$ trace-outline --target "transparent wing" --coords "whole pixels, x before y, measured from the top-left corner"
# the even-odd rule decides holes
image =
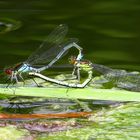
[[[61,49],[62,45],[61,45],[65,36],[66,36],[68,29],[69,28],[65,25],[60,25],[54,29],[47,38],[34,53],[31,54],[26,61],[26,63],[29,63],[31,65],[41,64],[49,62],[53,59],[54,59],[57,54]]]
[[[56,46],[56,48],[52,48],[55,49],[55,54],[54,57],[51,57],[51,55],[49,53],[48,56],[50,56],[50,57],[48,57],[47,59],[52,61],[49,61],[49,62],[53,62],[54,61],[56,62],[56,57],[57,57],[57,62],[60,59],[64,56],[69,52],[69,49],[64,51],[64,48],[69,47],[67,45],[68,45],[74,42],[76,43],[78,42],[78,39],[75,38],[69,38],[68,40],[59,45],[60,46],[59,48]],[[58,58],[58,56],[60,57]],[[62,53],[62,52],[64,52]],[[72,47],[72,46],[71,47]],[[60,55],[61,54],[61,55]],[[53,58],[53,59],[52,59]],[[45,61],[45,60],[44,60]]]

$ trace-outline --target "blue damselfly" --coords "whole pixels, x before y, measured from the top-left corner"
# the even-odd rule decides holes
[[[82,55],[82,48],[76,44],[78,40],[74,39],[70,39],[66,41],[64,41],[64,39],[68,31],[68,27],[65,25],[59,25],[53,30],[47,38],[39,47],[36,51],[29,56],[27,60],[21,63],[20,63],[13,67],[6,69],[5,68],[5,73],[10,76],[9,80],[18,82],[20,79],[24,81],[22,74],[25,73],[34,72],[39,73],[49,68],[65,54],[70,48],[74,47],[78,49],[79,53],[77,56],[77,60],[80,60]],[[41,64],[40,68],[39,65],[39,64]]]

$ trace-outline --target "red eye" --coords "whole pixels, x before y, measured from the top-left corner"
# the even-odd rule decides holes
[[[11,75],[12,74],[12,70],[10,69],[6,69],[5,72],[6,74]]]

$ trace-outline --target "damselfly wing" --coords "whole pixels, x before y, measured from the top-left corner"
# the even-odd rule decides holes
[[[31,54],[25,62],[26,63],[31,65],[29,66],[34,66],[39,64],[43,64],[45,65],[55,58],[58,53],[59,53],[63,46],[62,44],[66,35],[68,31],[68,27],[66,25],[62,24],[63,25],[60,25],[54,29],[46,39],[39,47],[36,51]]]

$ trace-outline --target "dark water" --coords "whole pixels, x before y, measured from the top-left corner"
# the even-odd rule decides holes
[[[69,27],[69,32],[67,37],[75,37],[80,40],[79,45],[84,48],[85,58],[90,60],[96,63],[101,64],[115,68],[119,68],[132,71],[140,71],[140,17],[140,0],[65,0],[26,0],[22,1],[14,0],[0,0],[0,70],[10,65],[26,60],[31,53],[37,48],[50,32],[59,24],[67,24]],[[116,113],[112,113],[107,110],[104,110],[95,117],[93,115],[93,121],[95,125],[91,127],[83,129],[77,129],[76,133],[71,132],[72,140],[75,136],[79,139],[87,138],[87,134],[89,135],[89,139],[96,138],[100,136],[104,139],[114,139],[114,133],[116,139],[120,138],[129,139],[139,137],[139,105],[131,104],[127,109],[124,105],[124,112],[118,108]],[[0,105],[0,113],[47,113],[70,112],[100,110],[103,106],[108,108],[109,105],[119,105],[119,103],[114,103],[97,101],[95,102],[90,101],[80,104],[75,101],[55,100],[44,99],[40,100],[31,99],[29,100],[20,98],[13,100],[3,99],[1,96]],[[58,133],[59,135],[54,136],[54,139],[64,139],[69,134]],[[103,118],[101,115],[103,111],[109,113]],[[5,134],[9,139],[8,135],[2,132],[1,134]],[[8,132],[12,130],[8,128]],[[53,139],[50,135],[51,140]]]
[[[75,0],[68,0],[64,1],[52,0],[29,0],[20,1],[14,0],[0,0],[0,61],[0,69],[6,66],[14,64],[25,60],[39,45],[48,34],[52,30],[59,24],[67,24],[69,27],[69,32],[67,37],[75,37],[80,40],[79,45],[84,48],[85,57],[93,62],[111,66],[114,68],[118,68],[130,70],[140,70],[140,58],[139,54],[140,50],[140,20],[139,16],[140,12],[140,2],[137,0],[106,0],[108,1],[100,0]]]

